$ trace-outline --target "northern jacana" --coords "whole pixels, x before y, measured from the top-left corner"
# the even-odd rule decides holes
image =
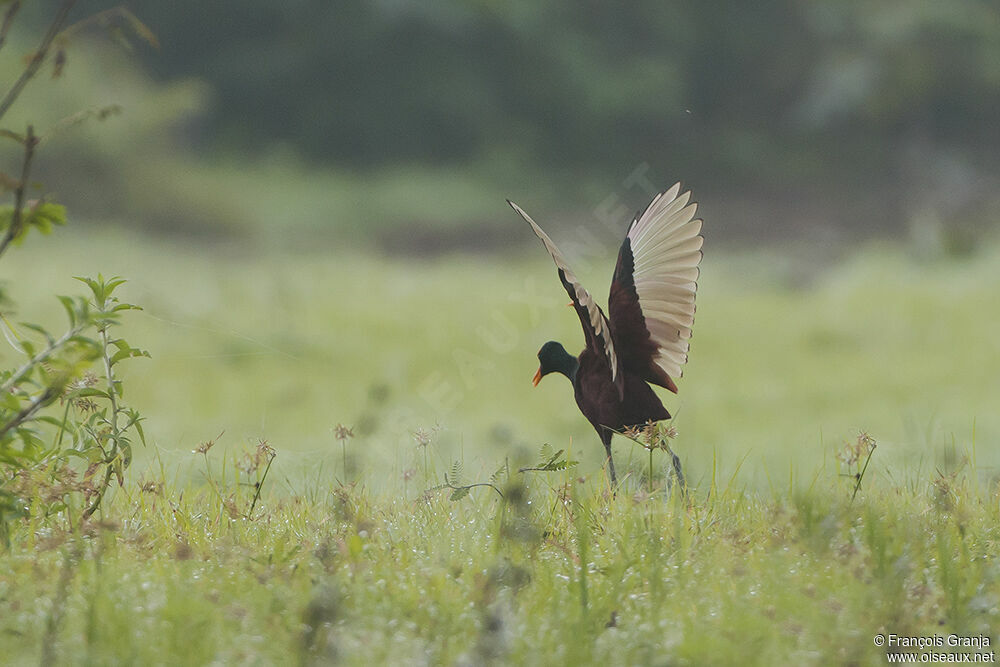
[[[557,266],[559,279],[570,297],[584,329],[586,347],[576,358],[556,341],[546,342],[538,352],[539,366],[532,383],[536,386],[544,376],[556,371],[571,380],[579,409],[597,431],[605,448],[612,486],[617,483],[611,448],[613,432],[671,418],[650,383],[678,392],[673,378],[680,378],[687,359],[695,309],[695,299],[702,251],[701,220],[695,218],[697,204],[690,201],[691,191],[681,193],[680,183],[654,197],[648,206],[632,220],[620,249],[610,289],[607,316],[578,280],[551,239],[518,205],[508,200],[511,207],[527,222],[545,246]]]

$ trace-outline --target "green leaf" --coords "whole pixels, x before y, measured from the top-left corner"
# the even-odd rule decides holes
[[[143,350],[131,347],[124,339],[118,339],[110,342],[110,344],[115,346],[118,350],[110,359],[112,366],[122,359],[141,356],[150,357],[148,351]]]
[[[471,487],[465,486],[455,488],[449,498],[450,501],[456,501],[461,499],[470,494]]]
[[[14,413],[18,412],[20,408],[20,402],[18,396],[10,393],[4,392],[0,397],[0,406]]]
[[[71,328],[75,327],[77,320],[77,312],[76,305],[71,297],[65,296],[58,296],[59,301],[63,306],[69,320]]]
[[[550,445],[547,443],[540,448],[541,460],[536,466],[528,468],[522,468],[521,471],[537,471],[544,472],[559,471],[576,466],[580,461],[570,460],[562,458],[564,451],[563,449],[553,452]]]
[[[501,465],[495,472],[491,474],[489,479],[491,484],[498,485],[505,479],[506,475],[506,465]]]
[[[69,430],[68,425],[64,425],[63,419],[56,418],[49,415],[43,415],[36,418],[38,422],[46,423],[59,428]]]
[[[127,281],[123,278],[116,276],[106,281],[100,273],[96,280],[91,278],[77,276],[75,279],[87,285],[90,289],[93,295],[94,304],[103,311],[108,309],[109,303],[113,302],[112,295],[115,289]]]
[[[132,461],[132,448],[131,443],[127,438],[121,437],[119,440],[119,444],[121,448],[123,468],[128,468]]]
[[[121,349],[110,358],[110,364],[113,366],[123,359],[146,356],[144,357],[150,357],[149,352],[135,348],[129,348],[127,349]]]
[[[143,429],[141,425],[142,418],[139,418],[137,412],[133,411],[134,414],[133,419],[133,424],[135,429],[139,436],[143,446],[146,446],[146,443]]]
[[[82,450],[76,449],[69,449],[65,450],[65,455],[72,456],[82,459],[88,463],[96,463],[101,459],[103,455],[99,448],[95,447],[90,447]]]
[[[35,332],[41,334],[45,338],[48,345],[52,345],[54,343],[54,339],[44,327],[31,323],[25,323],[23,322],[19,324],[24,328]]]
[[[447,480],[452,486],[461,486],[463,481],[463,464],[461,460],[457,460],[453,462],[450,470],[450,474]]]
[[[36,453],[41,452],[44,446],[44,442],[35,430],[29,427],[22,425],[16,429],[17,435],[22,441],[24,451],[26,455],[34,457]]]
[[[121,455],[119,455],[112,461],[112,465],[114,473],[116,477],[120,487],[123,486],[123,459]]]
[[[19,346],[22,352],[26,355],[30,357],[34,357],[36,352],[35,347],[31,341],[25,339],[20,341],[19,342]]]
[[[89,287],[93,295],[95,302],[103,305],[105,292],[101,283],[93,279],[85,277],[75,276],[74,279],[84,283]]]
[[[106,399],[110,398],[106,391],[91,387],[84,387],[86,388],[75,389],[66,396],[71,399],[76,398],[90,397],[94,396]]]
[[[29,209],[27,215],[24,220],[25,226],[35,226],[42,234],[47,234],[51,233],[53,225],[57,225],[61,226],[66,224],[66,208],[64,206],[50,202],[42,201]]]
[[[105,288],[108,295],[112,294],[116,288],[122,284],[128,281],[127,280],[118,276],[115,276],[107,281],[105,284]]]
[[[127,310],[143,310],[141,306],[125,303],[120,303],[113,307],[110,312],[117,312]]]

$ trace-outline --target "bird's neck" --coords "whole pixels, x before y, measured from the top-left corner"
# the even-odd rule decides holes
[[[579,368],[579,361],[574,357],[567,353],[564,357],[560,358],[554,369],[565,376],[574,384]]]

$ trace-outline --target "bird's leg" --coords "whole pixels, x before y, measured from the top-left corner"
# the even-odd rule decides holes
[[[686,492],[686,482],[682,471],[681,462],[678,456],[671,449],[664,439],[663,444],[666,448],[666,450],[672,459],[673,470],[674,474],[682,492]]]
[[[611,447],[612,432],[607,429],[602,429],[601,438],[606,450],[607,456],[607,464],[610,475],[612,488],[613,490],[617,485],[616,474],[613,459]]]

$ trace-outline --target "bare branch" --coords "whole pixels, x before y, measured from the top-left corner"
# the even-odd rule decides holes
[[[77,0],[64,0],[55,17],[38,48],[32,56],[31,60],[19,78],[8,91],[0,103],[0,119],[4,116],[20,94],[27,83],[37,72],[44,60],[54,40],[66,22],[68,14]],[[5,17],[4,29],[7,26]]]
[[[6,40],[7,35],[12,24],[13,20],[21,5],[20,0],[16,0],[11,3],[4,15],[2,23],[0,26],[0,48],[2,48]]]
[[[46,389],[34,399],[5,425],[0,428],[0,438],[9,431],[19,426],[34,415],[37,411],[47,403],[54,399],[57,393],[54,388],[50,387]]]
[[[15,192],[15,205],[9,226],[0,242],[0,255],[1,257],[20,231],[23,220],[23,213],[25,194],[30,174],[30,170],[35,148],[38,142],[37,138],[34,134],[33,127],[29,125],[24,140],[24,156],[21,177]]]

